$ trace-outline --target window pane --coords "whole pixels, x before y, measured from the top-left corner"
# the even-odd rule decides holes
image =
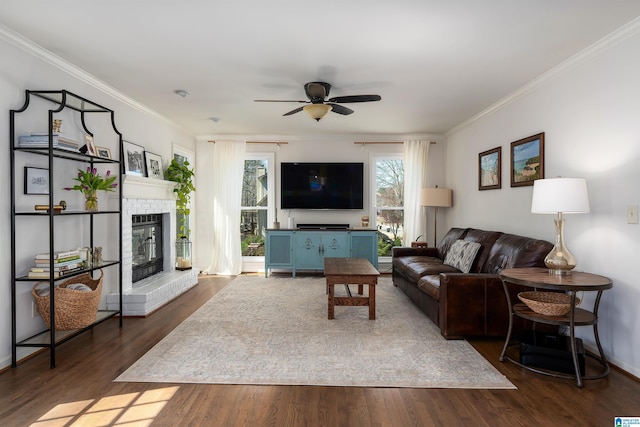
[[[264,245],[264,238],[267,225],[267,209],[243,209],[241,212],[241,240],[242,256],[264,256],[265,252]]]
[[[260,206],[266,207],[268,201],[267,160],[246,160],[245,165],[242,190],[241,206],[247,207]]]
[[[376,207],[402,207],[403,203],[404,177],[403,160],[395,159],[384,159],[376,161]]]
[[[391,256],[391,248],[394,246],[400,246],[403,236],[403,210],[399,209],[377,209],[377,219],[376,217],[378,232],[378,256]]]
[[[401,245],[403,235],[404,175],[404,163],[402,159],[393,158],[385,159],[382,158],[375,161],[376,168],[375,172],[376,182],[375,194],[376,206],[376,223],[378,231],[378,256],[391,256],[391,247]]]

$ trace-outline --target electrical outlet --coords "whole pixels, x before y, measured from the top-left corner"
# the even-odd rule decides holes
[[[629,205],[627,211],[627,220],[628,224],[638,224],[638,205]]]

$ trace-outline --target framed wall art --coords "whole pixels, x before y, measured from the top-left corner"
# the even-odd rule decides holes
[[[478,183],[478,190],[501,189],[501,152],[502,147],[497,147],[480,153],[479,154],[479,163],[478,168],[479,172]]]
[[[511,175],[511,187],[528,186],[532,186],[535,180],[544,178],[544,132],[511,143],[511,165],[510,169]]]
[[[123,141],[123,145],[125,169],[125,173],[129,175],[141,176],[145,176],[144,148],[138,145],[127,141]]]
[[[105,147],[96,146],[96,156],[101,158],[110,159],[112,158],[110,149]]]
[[[162,160],[161,156],[147,151],[144,152],[147,171],[147,176],[150,178],[163,180],[164,178],[162,166]]]
[[[45,168],[29,167],[24,167],[24,194],[33,195],[45,195],[49,194],[49,170]]]

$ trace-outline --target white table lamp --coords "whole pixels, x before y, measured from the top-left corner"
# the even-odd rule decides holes
[[[545,258],[545,264],[552,273],[560,275],[569,274],[576,265],[576,260],[566,247],[564,241],[564,223],[563,214],[586,213],[590,212],[589,201],[586,180],[582,178],[552,178],[550,179],[541,179],[534,181],[531,212],[538,214],[557,214],[557,219],[555,219],[556,237],[555,245],[552,250]]]

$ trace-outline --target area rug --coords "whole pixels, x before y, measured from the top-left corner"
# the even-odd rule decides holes
[[[335,307],[335,320],[327,320],[327,302],[325,280],[318,277],[273,277],[239,276],[200,308],[115,380],[125,382],[199,383],[220,384],[355,386],[362,387],[464,388],[515,389],[514,385],[464,340],[445,340],[430,320],[386,277],[381,278],[376,288],[376,320],[368,320],[368,307]],[[345,293],[344,286],[336,286],[336,294]],[[357,286],[351,286],[355,294]]]

